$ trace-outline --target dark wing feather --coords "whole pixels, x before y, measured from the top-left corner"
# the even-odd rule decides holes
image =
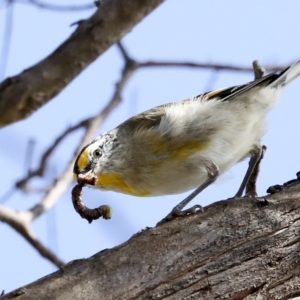
[[[161,105],[149,110],[139,114],[125,121],[125,122],[118,126],[119,127],[126,127],[124,128],[131,130],[129,131],[134,131],[144,129],[150,129],[154,127],[159,125],[163,116],[165,115],[165,106],[167,105]]]
[[[223,89],[211,91],[197,96],[193,99],[201,98],[205,101],[218,98],[221,101],[227,101],[247,91],[256,86],[262,85],[266,86],[276,80],[283,72],[279,74],[273,73],[269,74],[257,80],[239,86],[235,86]],[[174,103],[168,103],[154,108],[139,114],[129,119],[117,127],[123,126],[131,131],[135,131],[141,129],[150,129],[160,124],[162,118],[165,114],[165,108],[173,104]],[[182,102],[193,100],[191,99],[187,99]]]
[[[279,75],[275,73],[271,73],[259,79],[239,86],[235,86],[215,91],[208,92],[204,94],[198,96],[196,97],[201,97],[205,100],[209,100],[217,98],[221,101],[227,101],[247,91],[256,86],[260,85],[264,85],[266,86],[275,80],[281,75],[279,73]]]

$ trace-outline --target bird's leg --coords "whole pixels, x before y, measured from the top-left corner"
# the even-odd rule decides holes
[[[238,191],[235,196],[236,197],[241,197],[246,187],[246,196],[255,197],[256,197],[257,193],[256,192],[256,183],[258,176],[260,167],[260,163],[263,157],[264,153],[266,149],[266,145],[261,147],[260,145],[255,148],[255,149],[251,151],[251,157],[249,162],[249,166],[244,178]],[[262,68],[258,60],[253,61],[254,80],[257,80],[263,77],[265,73],[265,69]]]
[[[177,217],[185,216],[187,215],[196,213],[200,208],[201,211],[202,207],[201,205],[196,205],[188,209],[184,210],[182,210],[185,206],[207,187],[216,180],[219,174],[219,170],[217,166],[211,161],[205,161],[204,163],[206,168],[208,177],[204,183],[202,184],[188,196],[186,198],[173,208],[171,212],[164,218],[159,222],[156,224],[159,225],[166,222],[171,220]]]
[[[249,163],[248,169],[238,190],[234,197],[240,197],[242,196],[245,189],[246,187],[247,192],[255,192],[256,194],[256,181],[258,176],[259,170],[259,164],[263,157],[263,154],[266,149],[266,146],[262,146],[258,145],[250,152],[251,156]],[[249,185],[248,186],[249,179],[250,181]]]
[[[245,197],[257,197],[256,186],[258,175],[259,175],[260,167],[261,160],[263,159],[265,152],[267,148],[264,144],[262,147],[262,151],[261,156],[258,161],[249,179],[245,189]]]

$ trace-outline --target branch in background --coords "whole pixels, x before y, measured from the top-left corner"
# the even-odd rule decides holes
[[[108,104],[103,110],[96,115],[92,117],[87,118],[72,126],[67,129],[61,134],[56,139],[50,147],[45,151],[40,160],[38,167],[34,170],[29,171],[27,176],[19,180],[15,184],[15,186],[25,192],[31,191],[31,188],[28,187],[28,181],[35,177],[42,177],[46,170],[48,160],[53,152],[68,135],[73,132],[81,128],[86,128],[87,131],[90,123],[98,121],[98,129],[101,125],[103,121],[109,114],[121,101],[121,94],[127,82],[139,65],[138,63],[130,58],[127,52],[120,42],[116,44],[120,50],[122,55],[125,62],[125,65],[123,69],[121,78],[117,84],[113,95]]]
[[[220,71],[249,72],[253,72],[253,67],[249,65],[249,67],[247,66],[237,66],[229,64],[207,63],[187,62],[189,61],[183,62],[177,62],[175,61],[171,62],[160,61],[162,62],[154,61],[149,61],[145,62],[141,62],[139,67],[143,68],[152,67],[162,67],[193,68]],[[284,66],[280,65],[266,65],[265,68],[268,72],[272,72],[281,71],[285,69],[291,65]]]
[[[126,1],[122,0],[103,0],[100,7],[90,18],[79,23],[77,28],[73,34],[67,40],[45,59],[16,76],[4,80],[0,85],[0,127],[4,126],[25,118],[44,105],[60,92],[64,88],[90,64],[110,47],[117,42],[139,22],[159,5],[164,0],[130,0]]]
[[[122,44],[118,43],[117,45],[125,62],[121,78],[117,84],[113,95],[106,107],[98,115],[83,120],[64,131],[43,154],[40,161],[39,167],[33,171],[30,171],[26,177],[18,181],[15,186],[25,191],[31,190],[28,186],[28,181],[34,177],[38,176],[40,177],[44,175],[49,157],[66,136],[75,131],[81,128],[85,128],[85,132],[81,141],[71,161],[64,171],[54,182],[45,194],[42,200],[30,209],[22,212],[22,215],[26,214],[29,223],[40,216],[54,205],[65,191],[72,181],[72,169],[78,153],[83,146],[93,139],[103,121],[109,114],[121,101],[121,94],[126,84],[134,72],[140,68],[157,67],[182,67],[217,70],[253,72],[252,68],[238,66],[215,64],[205,64],[189,62],[157,62],[153,61],[143,62],[139,62],[131,58]],[[27,239],[29,234],[26,232],[27,224],[22,227],[11,224],[11,226]],[[283,69],[286,67],[278,66],[269,66],[268,69],[273,71]],[[40,245],[29,241],[40,253]],[[3,213],[0,206],[0,213]],[[19,224],[24,224],[20,220]],[[46,258],[50,259],[48,254]],[[1,97],[1,89],[0,94]]]
[[[32,189],[29,189],[27,185],[28,181],[34,177],[41,177],[43,176],[46,169],[47,164],[48,160],[53,152],[66,137],[71,133],[87,125],[87,119],[86,119],[71,127],[65,130],[53,143],[44,153],[41,158],[40,161],[38,168],[34,170],[29,170],[28,175],[24,178],[21,179],[16,182],[15,186],[25,192],[27,192],[31,190]]]
[[[159,62],[155,61],[141,62],[134,60],[128,53],[121,43],[117,43],[117,45],[125,62],[125,66],[123,70],[122,78],[116,85],[115,92],[109,104],[100,114],[83,120],[64,131],[44,153],[41,158],[38,168],[30,171],[26,177],[16,182],[16,187],[26,192],[33,190],[28,187],[28,181],[34,177],[42,177],[46,169],[47,162],[50,156],[56,148],[64,139],[67,135],[83,127],[87,127],[89,123],[99,116],[106,117],[110,112],[113,107],[119,103],[121,97],[121,93],[127,81],[131,76],[133,72],[140,68],[157,67],[180,67],[191,68],[206,69],[218,71],[222,70],[244,72],[254,72],[252,67],[237,66],[211,63],[181,62]],[[277,66],[271,65],[266,67],[270,71],[275,71],[284,70],[287,66]],[[216,78],[217,78],[215,73],[213,73],[207,85],[211,86]]]
[[[95,116],[80,122],[76,125],[63,132],[60,137],[58,137],[50,148],[46,151],[42,157],[40,167],[36,170],[41,170],[44,172],[47,160],[52,152],[68,133],[72,132],[78,128],[85,127],[85,132],[81,141],[73,157],[63,173],[55,180],[53,184],[45,194],[41,201],[28,210],[18,212],[12,209],[0,205],[0,221],[7,223],[26,239],[41,255],[59,267],[65,264],[60,260],[48,249],[37,240],[30,229],[31,222],[48,210],[55,204],[71,183],[73,178],[73,166],[76,158],[81,148],[93,139],[102,123],[110,113],[121,101],[121,93],[129,79],[136,69],[135,64],[132,63],[125,51],[120,44],[118,44],[119,48],[123,49],[122,53],[125,61],[125,65],[123,69],[122,76],[117,84],[113,95],[106,107],[101,112]],[[28,176],[22,180],[21,180],[23,188],[32,177]]]
[[[7,125],[27,117],[48,102],[64,88],[82,71],[99,56],[111,46],[118,41],[140,21],[160,4],[164,1],[162,0],[132,0],[124,2],[123,0],[103,0],[99,9],[88,19],[80,22],[77,29],[65,42],[46,58],[34,66],[24,71],[18,75],[4,80],[0,85],[0,127]],[[207,69],[222,70],[241,71],[248,72],[252,70],[250,67],[242,67],[229,65],[185,62],[157,62],[149,61],[140,63],[139,68],[150,67],[183,67]],[[282,69],[282,66],[277,66],[269,69],[275,70]]]
[[[58,267],[62,267],[65,263],[60,259],[49,249],[40,242],[35,236],[33,232],[30,228],[31,214],[29,211],[23,211],[19,212],[7,207],[0,205],[0,221],[5,222],[18,232],[26,240],[40,253],[40,255],[47,259],[51,262]]]
[[[58,267],[60,267],[65,264],[40,242],[36,239],[30,227],[31,222],[43,213],[51,208],[65,191],[72,180],[72,170],[75,158],[74,157],[66,169],[54,182],[50,189],[45,194],[45,195],[41,201],[29,210],[18,212],[12,209],[5,207],[0,204],[0,221],[7,223],[29,242],[42,256]],[[75,154],[91,139],[91,135],[95,135],[98,128],[92,121],[89,125]]]
[[[93,117],[80,122],[79,124],[86,124],[85,132],[83,138],[74,155],[70,163],[66,169],[60,177],[55,180],[53,185],[46,193],[44,197],[40,202],[30,209],[30,211],[32,214],[32,219],[35,219],[48,210],[55,204],[71,183],[73,179],[73,166],[76,158],[78,154],[82,147],[92,140],[95,136],[99,128],[107,117],[116,106],[120,104],[121,100],[121,93],[125,86],[128,81],[133,74],[136,69],[134,65],[127,58],[127,56],[123,55],[125,61],[125,65],[122,72],[122,77],[116,85],[114,93],[112,97],[107,105],[100,113]],[[118,46],[120,47],[120,43]]]
[[[218,299],[299,299],[300,291],[299,237],[300,225],[300,179],[294,179],[292,183],[286,184],[281,192],[259,198],[230,199],[217,202],[205,207],[204,212],[179,219],[157,227],[148,229],[136,234],[127,241],[111,249],[103,250],[86,259],[74,260],[59,270],[30,284],[2,296],[2,300],[17,299],[48,299],[50,294],[52,299],[96,299],[100,300],[113,299]]]
[[[0,68],[0,83],[4,78],[6,70],[11,42],[12,33],[13,29],[13,11],[14,9],[13,2],[9,1],[8,4],[6,11],[5,22],[5,26],[1,49]]]
[[[18,1],[18,0],[14,2],[18,2],[24,4],[30,4],[43,9],[51,10],[59,12],[73,12],[77,11],[88,10],[94,8],[96,8],[96,5],[94,4],[71,5],[57,5],[37,0]]]
[[[91,62],[117,40],[118,36],[122,36],[143,17],[148,13],[147,8],[151,10],[164,1],[154,1],[147,0],[142,4],[146,7],[133,13],[139,15],[133,22],[129,19],[131,12],[127,12],[128,20],[120,26],[121,30],[116,26],[117,30],[110,34],[110,23],[115,22],[113,18],[108,20],[105,14],[108,10],[109,2],[104,0],[106,10],[101,15],[102,7],[88,20],[78,23],[78,28],[72,36],[52,54],[42,62],[13,78],[9,78],[0,85],[0,127],[25,117],[47,102],[58,93]],[[86,119],[65,130],[53,143],[42,156],[38,169],[30,171],[26,177],[16,183],[16,187],[23,189],[24,191],[28,190],[28,181],[35,176],[43,176],[50,156],[67,135],[81,128],[86,129],[73,157],[63,173],[53,183],[39,203],[27,210],[20,212],[0,205],[0,221],[7,223],[21,235],[44,257],[60,268],[64,263],[57,256],[43,245],[35,236],[30,227],[32,221],[48,210],[56,203],[72,181],[72,170],[75,158],[82,147],[94,137],[103,121],[116,106],[120,103],[122,90],[133,73],[139,68],[158,67],[172,67],[193,68],[220,71],[252,72],[252,68],[225,64],[186,62],[163,62],[153,61],[139,62],[132,59],[121,44],[117,44],[125,61],[125,66],[122,73],[122,77],[116,85],[114,94],[106,107],[97,115]],[[36,0],[27,0],[32,4],[42,8],[65,11],[86,9],[94,7],[94,5],[78,6],[66,6],[52,5]],[[90,34],[96,36],[102,41],[103,36],[113,36],[111,40],[98,43],[91,41]],[[267,66],[268,71],[285,70],[286,66]],[[122,7],[120,0],[112,0],[114,6]],[[214,72],[207,85],[212,85],[215,79]],[[80,57],[72,53],[72,47],[79,52]],[[79,51],[77,50],[80,43],[86,43],[81,45],[84,49]],[[91,47],[96,51],[92,52],[83,47]],[[132,5],[137,5],[137,0],[130,0]],[[41,77],[40,74],[49,74],[49,78]],[[42,84],[50,78],[51,82],[47,85]],[[14,99],[14,103],[9,103],[8,99]],[[9,0],[8,4],[17,1]],[[49,71],[53,67],[54,73]],[[15,107],[20,108],[18,112]],[[116,19],[120,17],[115,15]]]

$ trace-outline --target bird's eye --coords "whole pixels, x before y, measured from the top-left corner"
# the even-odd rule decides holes
[[[97,149],[93,152],[93,156],[96,158],[100,158],[102,155],[102,151],[98,149]]]

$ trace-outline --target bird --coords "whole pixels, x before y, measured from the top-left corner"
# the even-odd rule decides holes
[[[202,209],[201,205],[196,205],[188,209],[182,210],[192,199],[238,162],[250,157],[249,168],[235,197],[241,197],[252,173],[262,156],[263,148],[260,142],[266,131],[266,116],[277,102],[283,88],[300,75],[300,59],[282,72],[274,72],[264,76],[256,76],[255,80],[242,85],[215,90],[184,100],[160,105],[130,118],[115,128],[100,135],[83,147],[76,159],[73,170],[74,177],[79,183],[85,175],[92,174],[97,179],[90,185],[103,191],[112,191],[140,197],[148,197],[179,194],[187,191],[194,190],[190,194],[171,210],[164,220],[170,220],[174,218],[190,214]]]

